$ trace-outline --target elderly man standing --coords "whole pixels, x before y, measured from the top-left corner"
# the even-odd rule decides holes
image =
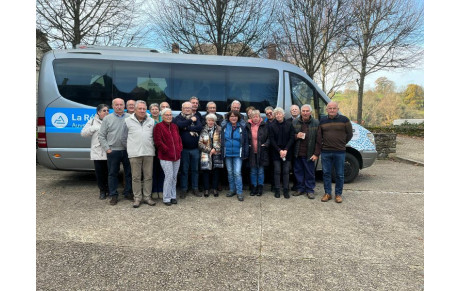
[[[332,167],[334,167],[336,175],[335,192],[335,200],[338,204],[342,202],[342,193],[344,181],[344,167],[346,152],[346,145],[351,139],[353,135],[351,122],[347,117],[339,114],[338,104],[332,101],[327,105],[326,110],[328,114],[327,117],[321,118],[318,129],[315,153],[311,160],[316,161],[321,152],[321,159],[323,175],[324,187],[325,193],[321,200],[322,202],[326,202],[332,198]]]
[[[127,153],[126,148],[122,143],[122,133],[125,121],[130,115],[124,112],[125,104],[123,99],[119,98],[115,98],[112,102],[112,105],[114,112],[108,115],[103,119],[99,133],[98,138],[102,148],[107,154],[107,159],[109,175],[109,196],[111,197],[110,204],[112,205],[116,205],[118,201],[118,194],[117,190],[118,184],[118,175],[120,168],[120,163],[123,164],[125,179],[124,195],[126,199],[132,200],[132,185],[131,168]]]
[[[160,105],[160,111],[161,111],[166,108],[170,108],[170,106],[168,102],[164,101],[165,102],[161,102]]]
[[[291,117],[289,118],[291,121],[296,119],[299,118],[300,114],[301,113],[298,105],[292,104],[294,105],[291,105],[290,109]]]
[[[135,102],[135,111],[130,117],[125,119],[125,122],[122,135],[122,143],[127,149],[128,157],[130,161],[132,172],[132,183],[134,194],[134,200],[133,207],[138,208],[142,201],[153,207],[155,204],[151,197],[152,183],[153,157],[155,153],[153,139],[154,120],[146,114],[147,109],[147,105],[145,101],[139,100]],[[145,178],[142,184],[142,176]]]
[[[315,119],[311,116],[312,110],[311,105],[306,104],[301,107],[301,114],[300,118],[294,119],[293,124],[295,132],[295,137],[294,154],[295,158],[294,169],[294,173],[297,183],[297,191],[292,195],[297,196],[306,194],[309,199],[314,199],[315,177],[315,162],[313,159],[316,143],[316,138],[318,129],[319,121]]]
[[[201,197],[201,196],[198,190],[198,170],[200,159],[200,152],[198,146],[199,136],[203,127],[201,123],[201,119],[194,115],[192,111],[192,106],[191,102],[184,102],[182,105],[182,112],[173,119],[173,123],[177,125],[182,142],[183,148],[181,158],[181,164],[180,187],[181,187],[180,198],[185,198],[185,194],[188,189],[188,174],[190,169],[191,175],[192,192],[194,196]]]
[[[127,113],[132,114],[134,114],[135,106],[135,102],[137,101],[133,100],[128,100],[126,103],[126,107]]]
[[[212,101],[211,101],[207,103],[206,108],[207,113],[204,116],[203,114],[201,122],[204,126],[206,123],[206,116],[211,113],[216,115],[217,119],[216,124],[220,126],[223,120],[223,116],[217,113],[216,114],[217,108],[216,103]]]

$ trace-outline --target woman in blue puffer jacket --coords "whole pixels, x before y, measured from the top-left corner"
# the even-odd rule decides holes
[[[247,138],[247,132],[243,124],[242,126],[239,113],[235,111],[230,111],[226,117],[228,121],[226,125],[222,129],[222,136],[221,140],[222,144],[221,149],[225,162],[227,168],[230,192],[225,196],[231,197],[237,194],[239,201],[243,201],[243,188],[241,172],[242,161],[248,157],[249,148]]]

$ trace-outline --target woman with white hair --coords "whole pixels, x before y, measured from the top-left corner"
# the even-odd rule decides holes
[[[165,175],[163,190],[163,203],[168,206],[172,204],[177,204],[176,193],[177,175],[180,164],[181,154],[183,148],[181,138],[180,138],[178,126],[172,122],[173,118],[171,108],[164,108],[160,114],[163,121],[156,125],[154,129],[154,142],[157,146],[158,150],[157,154],[160,160],[160,163]]]
[[[274,169],[275,197],[280,198],[281,173],[283,177],[283,196],[286,198],[290,198],[289,191],[289,176],[290,162],[292,158],[292,151],[291,149],[295,141],[294,137],[295,133],[291,122],[284,118],[285,114],[283,109],[279,107],[274,109],[275,121],[270,125],[269,129],[270,143],[273,150],[272,154]]]
[[[217,125],[217,115],[210,113],[205,116],[206,124],[200,134],[198,146],[200,150],[200,167],[202,171],[204,191],[204,197],[209,197],[210,191],[216,198],[219,195],[217,190],[219,181],[220,168],[223,168],[223,162],[220,150],[221,148],[221,127]],[[212,183],[211,190],[209,181],[212,174]]]

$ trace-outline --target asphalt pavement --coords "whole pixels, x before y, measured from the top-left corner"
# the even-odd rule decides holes
[[[316,199],[310,200],[304,196],[277,199],[266,189],[263,197],[249,196],[246,190],[244,203],[237,201],[236,197],[227,198],[224,191],[219,197],[202,198],[189,196],[170,207],[159,202],[153,207],[143,204],[135,210],[131,202],[123,199],[115,206],[110,206],[107,200],[99,200],[94,173],[55,171],[36,165],[36,290],[422,290],[424,285],[424,170],[420,164],[378,159],[373,166],[362,170],[354,183],[345,184],[342,203],[320,201],[323,190],[322,180],[317,180]]]

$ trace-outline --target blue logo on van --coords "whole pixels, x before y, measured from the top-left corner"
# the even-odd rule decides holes
[[[90,119],[93,118],[96,113],[96,109],[70,108],[46,108],[45,114],[46,132],[54,132],[71,133],[69,132],[80,133],[81,130]]]

